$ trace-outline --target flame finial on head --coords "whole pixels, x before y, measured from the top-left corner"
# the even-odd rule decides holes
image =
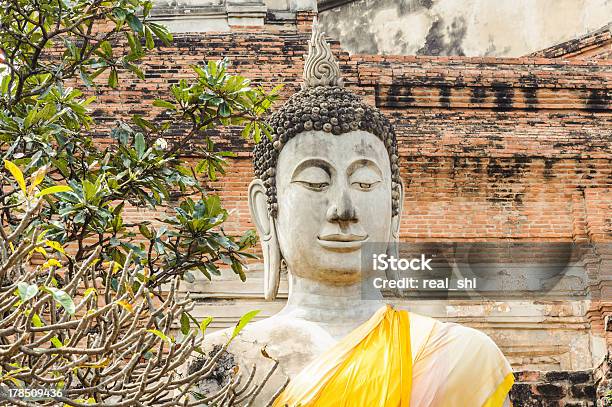
[[[333,54],[329,45],[324,37],[324,33],[320,31],[317,18],[313,22],[312,36],[309,42],[309,48],[304,67],[304,80],[302,88],[321,86],[342,86],[343,83],[340,74],[339,66]]]

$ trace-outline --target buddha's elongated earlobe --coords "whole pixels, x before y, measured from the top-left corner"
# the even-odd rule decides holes
[[[270,301],[275,299],[278,293],[280,281],[280,275],[282,258],[275,228],[274,218],[270,217],[271,232],[268,239],[266,241],[262,236],[262,248],[264,259],[264,296],[266,300]]]
[[[400,178],[399,183],[394,184],[394,188],[399,188],[399,202],[397,215],[392,216],[389,240],[389,244],[387,250],[387,256],[392,257],[399,258],[399,238],[401,223],[401,218],[403,210],[404,188],[402,180]],[[397,270],[393,270],[389,267],[386,271],[386,275],[388,279],[392,279],[395,280],[400,278],[399,274]]]
[[[280,280],[280,271],[282,258],[276,232],[275,221],[268,211],[266,189],[263,183],[260,179],[254,179],[249,186],[248,196],[250,213],[260,238],[264,260],[264,295],[266,300],[275,300],[278,291]]]

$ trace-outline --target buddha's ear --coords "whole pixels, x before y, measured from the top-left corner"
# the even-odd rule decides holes
[[[264,260],[264,295],[266,300],[274,300],[277,296],[280,281],[281,257],[280,249],[276,232],[275,221],[268,211],[266,188],[260,179],[256,179],[251,182],[248,191],[248,196],[249,208],[252,220],[256,227],[261,243]]]
[[[404,190],[404,186],[402,181],[400,178],[399,189],[400,189],[398,213],[397,215],[392,215],[390,233],[387,249],[387,256],[392,257],[399,258],[399,238],[401,223],[401,218],[403,210]],[[390,266],[385,272],[388,279],[393,280],[398,280],[400,277],[398,270],[393,270]],[[397,288],[392,290],[395,295],[401,295],[403,290]]]

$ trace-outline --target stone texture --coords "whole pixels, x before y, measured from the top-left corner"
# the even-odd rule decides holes
[[[548,383],[544,384],[540,384],[535,386],[535,392],[540,395],[547,399],[559,399],[563,398],[566,394],[565,388],[559,385]]]
[[[464,0],[459,2],[452,0],[359,0],[355,1],[336,1],[337,7],[330,9],[324,8],[321,19],[325,30],[332,38],[341,40],[345,49],[353,53],[376,54],[414,55],[521,56],[578,37],[589,31],[596,30],[609,22],[612,14],[612,2],[595,0],[541,0],[534,2],[527,0],[500,0],[494,1]]]
[[[228,31],[245,27],[257,27],[265,24],[285,26],[296,26],[296,13],[301,12],[312,12],[316,10],[316,0],[153,0],[152,15],[156,21],[165,24],[173,33],[198,32],[211,32]]]
[[[514,406],[527,407],[561,406],[566,407],[608,407],[612,405],[612,378],[610,357],[606,357],[604,361],[593,369],[581,371],[553,371],[545,373],[534,371],[515,372],[516,382],[509,394]]]
[[[585,59],[610,59],[612,56],[612,23],[608,23],[603,27],[578,38],[572,39],[531,54],[529,55],[535,57]]]
[[[596,395],[597,401],[597,407],[608,407],[612,405],[612,358],[609,354],[599,367],[594,372],[595,383],[597,387]]]
[[[597,369],[590,371],[573,372],[567,371],[555,371],[545,373],[524,371],[515,373],[516,382],[510,393],[510,397],[514,405],[522,407],[566,406],[595,406],[597,382],[594,376]]]

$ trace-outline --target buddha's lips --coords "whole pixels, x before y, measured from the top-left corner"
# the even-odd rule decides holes
[[[366,235],[346,234],[336,233],[334,234],[330,234],[318,236],[319,240],[337,242],[354,242],[366,240],[368,236]]]

